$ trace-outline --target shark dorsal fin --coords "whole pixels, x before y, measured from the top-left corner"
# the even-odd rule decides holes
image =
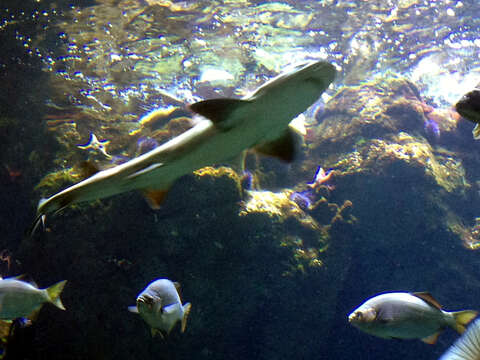
[[[411,294],[423,300],[429,304],[430,305],[440,310],[442,310],[442,306],[440,304],[430,293],[426,292],[415,292]]]
[[[296,135],[291,129],[287,128],[280,137],[272,141],[267,142],[255,147],[256,151],[262,154],[271,156],[276,157],[286,162],[292,162],[295,156],[296,140]]]
[[[229,124],[228,120],[230,113],[239,107],[250,102],[246,100],[226,98],[219,98],[217,99],[211,99],[198,102],[189,105],[190,110],[207,118],[213,122],[215,126],[223,130],[227,130],[231,128],[233,124]]]

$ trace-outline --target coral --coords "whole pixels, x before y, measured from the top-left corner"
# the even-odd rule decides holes
[[[36,186],[35,190],[43,192],[51,192],[59,189],[67,184],[71,184],[77,182],[81,179],[79,173],[72,168],[67,169],[62,169],[55,172],[52,172],[44,176]]]
[[[230,183],[234,183],[238,193],[242,193],[243,189],[241,184],[241,180],[238,174],[232,169],[228,167],[217,167],[219,168],[211,167],[205,167],[198,170],[194,171],[194,175],[198,176],[200,178],[210,178],[211,182],[216,181],[221,181],[225,182],[225,180]]]

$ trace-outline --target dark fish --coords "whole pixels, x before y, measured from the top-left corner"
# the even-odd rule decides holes
[[[456,110],[461,116],[474,123],[476,123],[473,133],[475,139],[480,139],[480,126],[479,128],[480,120],[480,84],[478,84],[476,88],[462,96],[462,98],[456,103],[455,108]]]

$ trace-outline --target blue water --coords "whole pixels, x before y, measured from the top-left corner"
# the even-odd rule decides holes
[[[480,163],[477,144],[471,134],[474,124],[455,116],[451,106],[480,81],[479,5],[478,1],[173,1],[141,0],[53,2],[4,0],[0,5],[0,150],[0,230],[0,272],[3,277],[25,273],[42,288],[64,279],[69,280],[62,297],[66,312],[45,304],[31,326],[17,328],[3,346],[9,359],[437,359],[459,336],[447,328],[432,347],[417,340],[384,340],[365,334],[348,324],[347,315],[370,296],[387,291],[429,291],[447,310],[480,309],[479,257],[475,247],[480,238],[475,220],[478,214]],[[68,176],[86,159],[104,168],[133,157],[151,146],[183,131],[170,120],[191,115],[182,104],[215,97],[242,97],[279,73],[288,65],[306,60],[325,60],[335,65],[339,73],[334,83],[305,116],[304,144],[292,165],[271,158],[248,155],[245,164],[252,177],[241,190],[230,179],[189,175],[175,182],[160,210],[153,211],[136,192],[71,207],[47,218],[46,227],[31,237],[27,236],[40,198],[49,196],[80,179]],[[185,334],[175,329],[166,340],[151,337],[145,321],[126,310],[150,281],[164,277],[180,282],[182,301],[193,303]],[[271,217],[261,211],[240,215],[255,190],[305,192],[319,165],[338,172],[312,195],[313,203],[324,196],[329,205],[304,206],[300,216]],[[91,133],[108,142],[105,153],[78,147],[87,143]],[[394,86],[377,79],[401,78],[413,85],[390,93]],[[342,160],[377,155],[376,160],[349,167]],[[157,108],[166,114],[149,123],[139,119]],[[342,212],[342,219],[334,222],[335,210],[347,201],[353,203]],[[411,105],[391,109],[388,98]],[[389,114],[385,121],[374,122],[376,114]],[[417,151],[407,146],[407,135],[413,138]],[[242,177],[238,161],[230,164]],[[355,94],[367,94],[350,104]],[[425,159],[419,148],[431,151]],[[379,147],[382,142],[398,147]],[[373,153],[372,143],[382,150]]]

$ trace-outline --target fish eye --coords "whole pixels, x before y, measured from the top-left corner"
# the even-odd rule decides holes
[[[153,303],[153,297],[152,297],[148,295],[143,295],[145,296],[139,297],[137,301],[140,303],[151,306]]]

